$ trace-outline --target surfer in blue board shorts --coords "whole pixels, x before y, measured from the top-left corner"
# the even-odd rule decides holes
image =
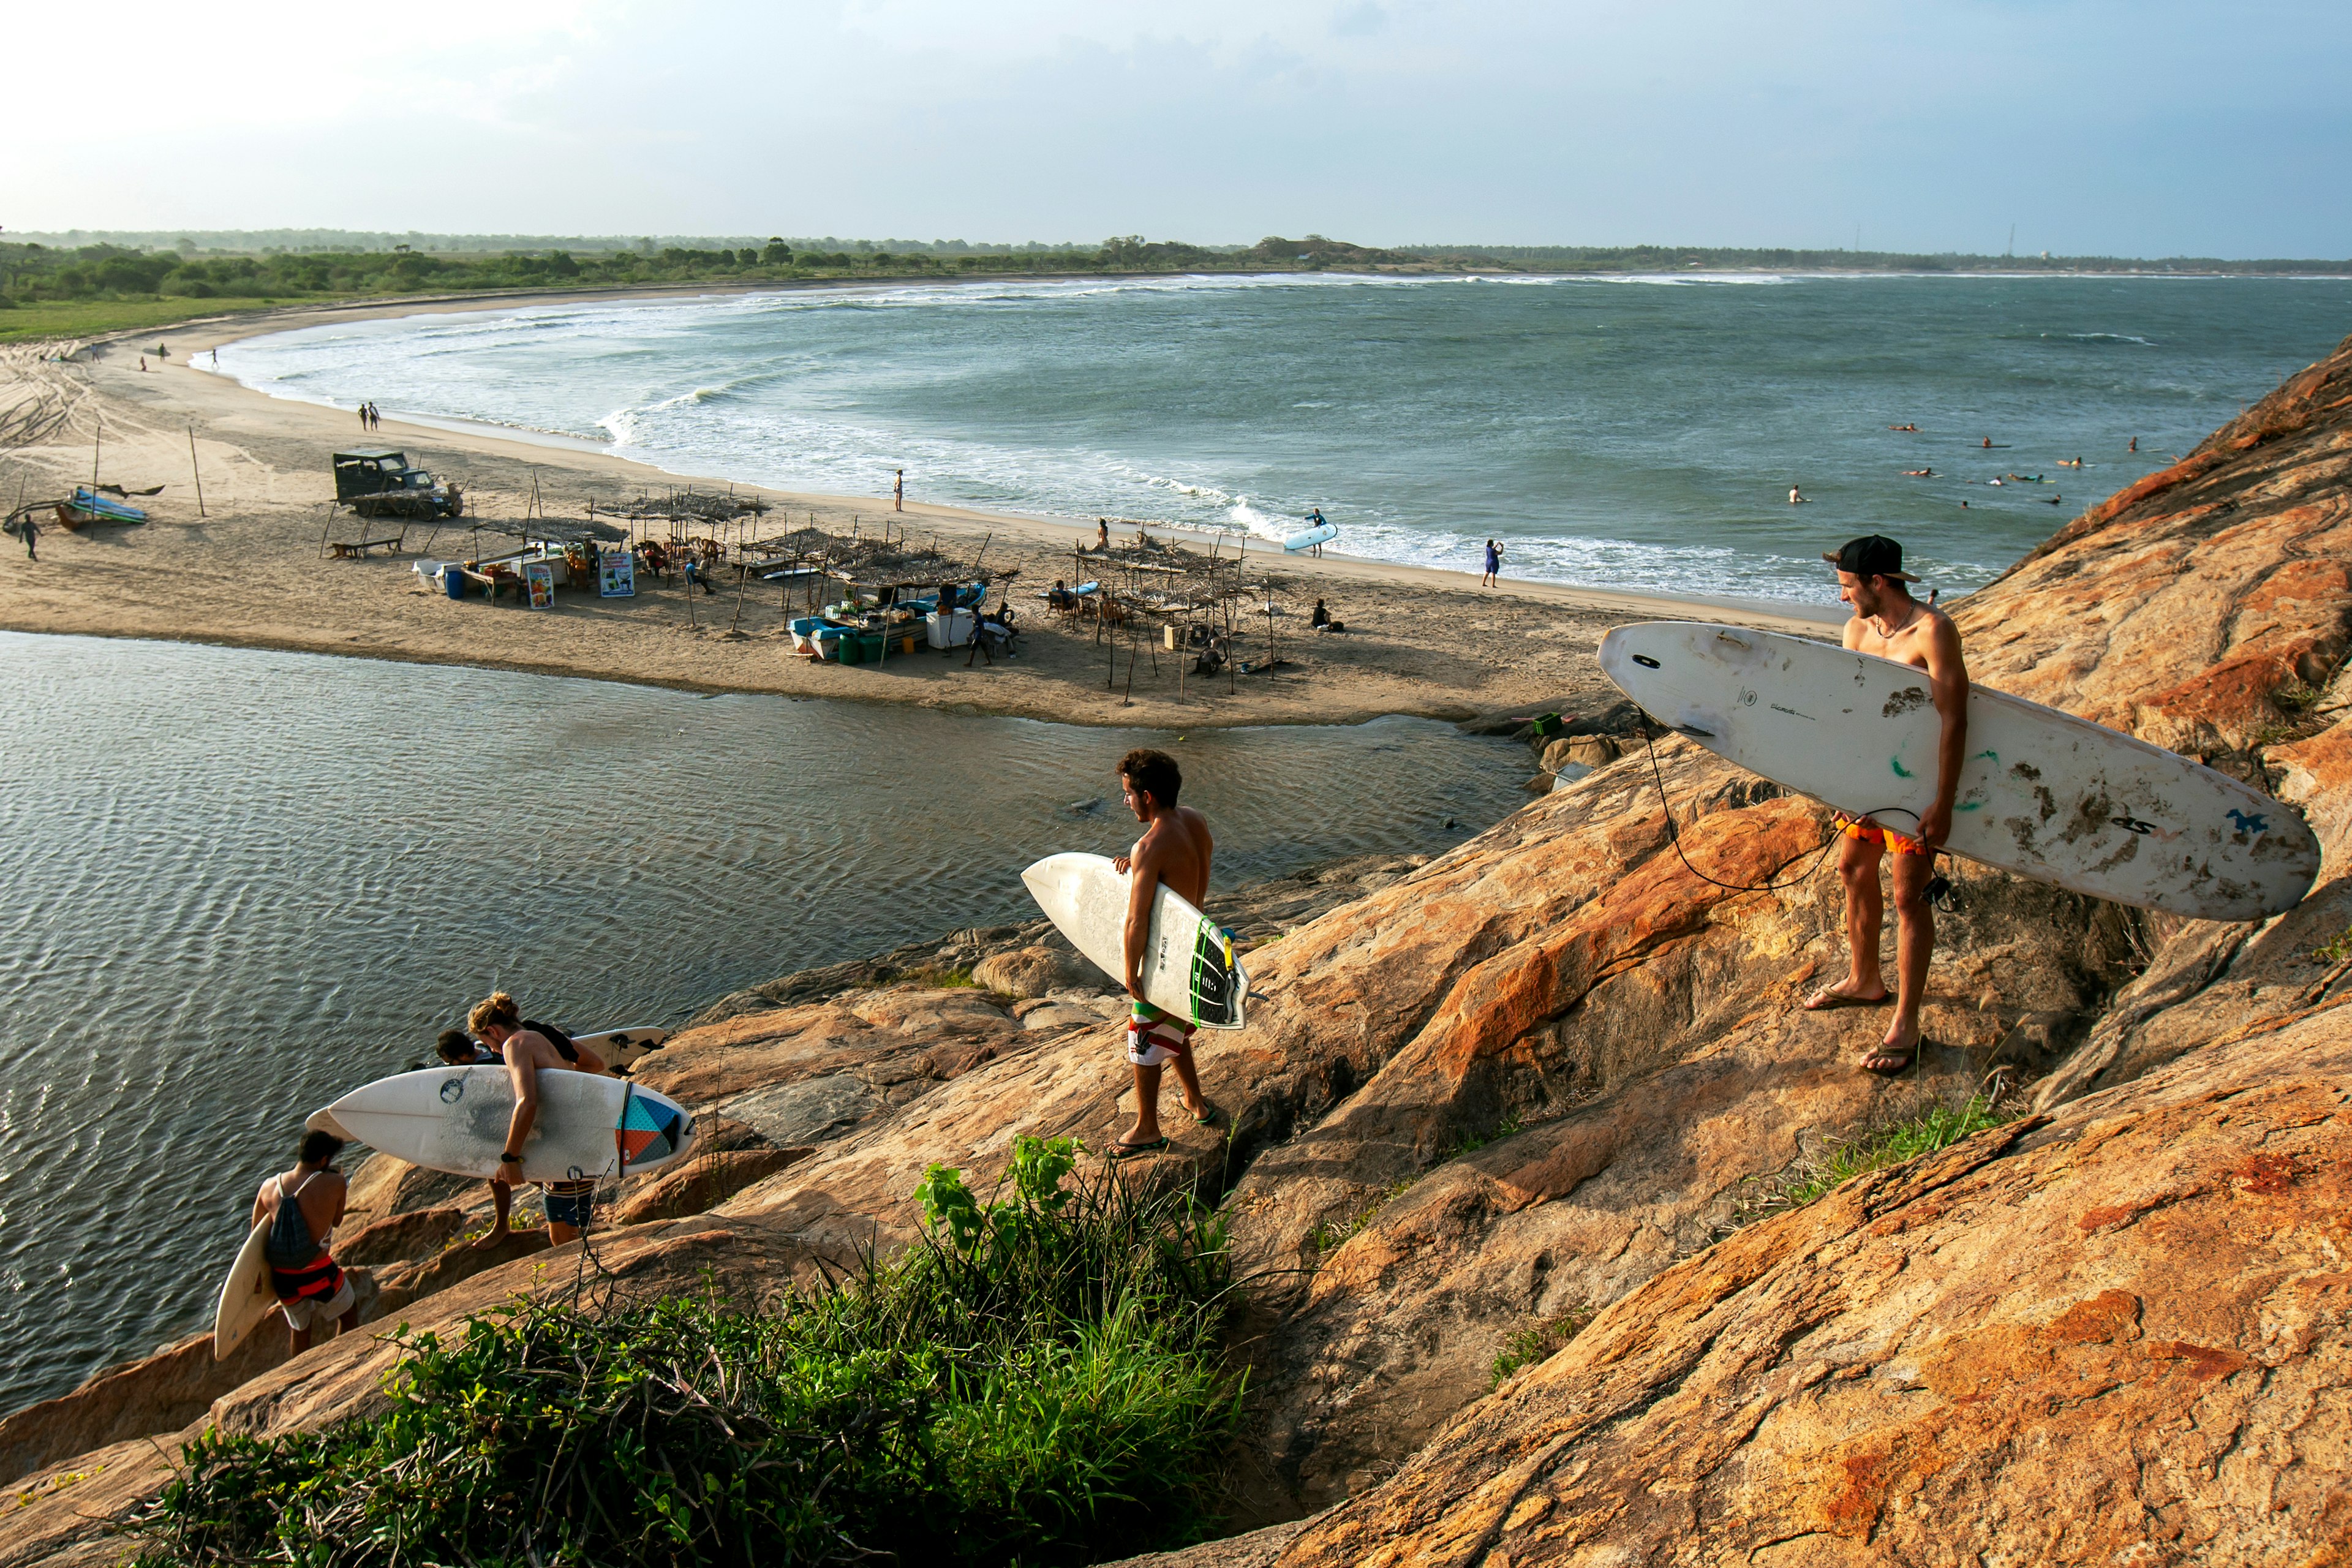
[[[1127,805],[1147,829],[1129,854],[1114,859],[1115,870],[1132,879],[1123,936],[1124,984],[1132,1004],[1126,1038],[1136,1089],[1137,1114],[1133,1126],[1106,1152],[1115,1161],[1166,1148],[1170,1141],[1160,1131],[1158,1106],[1162,1070],[1172,1063],[1180,1083],[1183,1104],[1200,1124],[1212,1123],[1215,1112],[1201,1091],[1192,1051],[1192,1024],[1165,1013],[1145,1000],[1142,973],[1155,898],[1161,883],[1199,908],[1205,902],[1213,844],[1206,821],[1198,811],[1179,805],[1181,774],[1175,759],[1156,750],[1140,748],[1129,752],[1117,765]]]
[[[1941,720],[1936,797],[1908,835],[1865,817],[1836,816],[1843,837],[1838,866],[1846,894],[1845,924],[1851,962],[1846,978],[1816,991],[1803,1005],[1808,1011],[1895,1004],[1895,1016],[1880,1045],[1858,1063],[1864,1070],[1890,1075],[1904,1071],[1916,1060],[1920,1040],[1918,1018],[1934,942],[1933,910],[1928,893],[1937,850],[1948,836],[1965,749],[1969,681],[1957,628],[1948,615],[1908,593],[1916,577],[1903,571],[1902,545],[1885,536],[1869,534],[1822,557],[1835,566],[1841,598],[1854,612],[1844,626],[1843,647],[1917,667],[1928,675],[1933,705]],[[1891,995],[1882,976],[1879,950],[1884,910],[1879,877],[1881,859],[1886,860],[1897,916],[1897,986]]]
[[[468,1015],[467,1028],[505,1061],[514,1089],[515,1104],[493,1188],[496,1212],[494,1226],[476,1245],[492,1247],[508,1234],[512,1189],[521,1173],[523,1147],[535,1122],[540,1102],[538,1074],[544,1069],[604,1073],[605,1065],[592,1052],[575,1047],[563,1030],[522,1018],[513,996],[501,991],[476,1005]],[[540,1183],[551,1245],[561,1246],[583,1236],[593,1215],[595,1179]]]
[[[270,1226],[265,1244],[269,1285],[291,1331],[291,1352],[297,1355],[310,1348],[316,1330],[330,1325],[345,1333],[357,1328],[359,1313],[352,1287],[328,1248],[332,1230],[342,1219],[347,1194],[346,1180],[331,1167],[345,1143],[332,1133],[314,1130],[304,1134],[294,1168],[266,1180],[257,1197],[247,1229],[267,1220]]]

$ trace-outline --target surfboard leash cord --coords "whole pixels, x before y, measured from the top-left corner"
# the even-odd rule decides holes
[[[1802,872],[1783,880],[1757,884],[1733,884],[1713,878],[1694,866],[1682,847],[1678,828],[1655,752],[1649,714],[1643,712],[1639,725],[1673,847],[1685,869],[1700,880],[1730,891],[1776,891],[1809,879],[1816,874],[1830,850],[1837,846],[1841,836],[1833,831],[1811,855],[1813,863]],[[1871,818],[1884,812],[1897,812],[1917,817],[1916,813],[1901,806],[1884,806],[1862,815]]]

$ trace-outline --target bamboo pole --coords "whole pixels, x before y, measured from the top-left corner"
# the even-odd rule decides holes
[[[189,440],[191,450],[192,469],[201,519],[207,516],[201,486],[201,472],[192,423],[188,428]]]
[[[94,495],[100,479],[100,453],[102,443],[102,414],[94,416],[93,466],[90,485]]]

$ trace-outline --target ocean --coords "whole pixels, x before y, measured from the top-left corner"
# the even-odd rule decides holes
[[[912,499],[1058,517],[1089,529],[1097,515],[1284,536],[1311,507],[1339,524],[1344,553],[1476,571],[1485,539],[1503,543],[1507,575],[1648,592],[1833,604],[1819,552],[1862,531],[1893,533],[1930,584],[1956,595],[1986,583],[2082,508],[2169,461],[2352,330],[2352,279],[1846,276],[1415,279],[1317,274],[828,288],[688,299],[598,300],[338,323],[247,340],[223,350],[221,371],[278,395],[572,437],[669,470],[878,500],[903,467]]]

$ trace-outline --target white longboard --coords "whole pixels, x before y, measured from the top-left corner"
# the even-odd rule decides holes
[[[2318,843],[2300,816],[2279,801],[2189,759],[2057,710],[1979,687],[1970,692],[1965,756],[1947,850],[1971,859],[2112,901],[2196,918],[2236,921],[2263,918],[2296,905],[2318,870]],[[1796,637],[1697,623],[1657,622],[1618,627],[1602,639],[1599,658],[1605,674],[1656,720],[1738,765],[1823,803],[1903,833],[1934,803],[1941,729],[1923,669]]]
[[[226,1360],[278,1305],[270,1287],[265,1245],[271,1222],[267,1218],[255,1226],[241,1247],[222,1286],[216,1310],[213,1352],[215,1361]]]
[[[1336,538],[1339,530],[1336,525],[1327,521],[1295,533],[1284,539],[1283,547],[1286,552],[1297,552],[1310,549]]]
[[[1163,884],[1156,891],[1142,971],[1144,994],[1153,1007],[1206,1029],[1243,1027],[1248,979],[1234,957],[1232,936]],[[1103,856],[1072,852],[1049,857],[1026,868],[1022,879],[1042,910],[1074,946],[1115,982],[1124,983],[1124,927],[1133,884]]]
[[[418,1070],[379,1079],[345,1095],[310,1119],[311,1124],[338,1126],[351,1139],[415,1165],[466,1176],[489,1177],[497,1172],[514,1103],[510,1079],[504,1065],[488,1064]],[[541,1104],[522,1149],[524,1182],[551,1182],[641,1173],[671,1163],[690,1150],[696,1134],[692,1115],[667,1097],[617,1078],[568,1070],[542,1069],[537,1077]]]
[[[669,1031],[654,1026],[614,1029],[571,1037],[574,1046],[591,1048],[608,1068],[630,1067],[644,1056],[666,1043]]]
[[[608,1030],[570,1037],[575,1046],[590,1047],[608,1068],[628,1068],[667,1041],[669,1031],[659,1027],[641,1026]],[[305,1121],[306,1131],[326,1131],[348,1142],[362,1142],[334,1117],[331,1108],[315,1111]]]

